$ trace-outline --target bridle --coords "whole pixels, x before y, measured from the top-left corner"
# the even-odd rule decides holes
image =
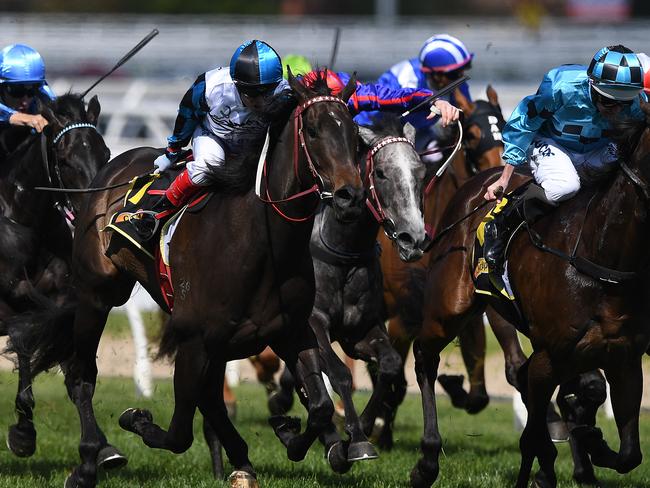
[[[256,191],[260,200],[271,205],[274,210],[283,218],[291,222],[305,222],[312,218],[317,211],[318,206],[306,217],[289,217],[278,208],[277,204],[287,202],[301,198],[313,193],[317,194],[320,200],[325,200],[333,198],[332,190],[326,190],[324,181],[313,162],[304,138],[304,131],[303,114],[308,108],[317,103],[328,102],[342,104],[347,112],[347,105],[342,99],[332,96],[316,96],[305,101],[295,109],[293,116],[293,133],[294,137],[293,158],[294,174],[300,184],[299,167],[300,153],[301,149],[307,161],[308,167],[313,177],[316,182],[308,189],[299,192],[283,199],[273,199],[269,192],[267,160],[265,156],[265,151],[268,147],[269,132],[263,152],[262,174],[265,181],[265,198],[261,194],[261,180],[256,183]]]
[[[52,148],[53,160],[52,168],[57,181],[56,182],[59,189],[63,190],[64,202],[63,204],[58,196],[54,196],[55,207],[63,216],[70,226],[74,226],[74,222],[76,217],[69,193],[65,192],[66,189],[63,184],[59,162],[57,155],[56,146],[61,140],[64,134],[75,129],[86,128],[90,128],[96,131],[96,125],[84,122],[74,122],[66,125],[53,137],[51,145],[48,146],[47,137],[43,131],[41,134],[41,151],[44,168],[49,187],[53,187],[53,182],[52,173],[50,167],[49,148]]]
[[[390,136],[382,139],[372,146],[368,152],[366,158],[366,180],[370,193],[370,197],[366,199],[366,204],[369,210],[376,220],[382,227],[387,237],[391,240],[397,240],[394,221],[386,216],[376,189],[374,178],[375,170],[374,161],[374,157],[379,150],[391,144],[398,143],[405,143],[411,146],[415,150],[414,144],[406,137],[400,137]]]

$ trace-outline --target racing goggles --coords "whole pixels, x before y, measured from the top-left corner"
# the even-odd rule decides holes
[[[18,99],[26,97],[32,98],[37,94],[40,88],[39,84],[8,83],[7,83],[3,85],[5,91],[10,97]]]

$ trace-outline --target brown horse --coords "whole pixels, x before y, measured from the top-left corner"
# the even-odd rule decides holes
[[[296,375],[308,402],[309,415],[305,433],[299,434],[300,426],[275,426],[292,460],[301,460],[320,433],[328,437],[329,461],[347,464],[345,450],[331,422],[333,407],[321,378],[316,338],[307,323],[314,299],[313,271],[308,247],[311,230],[311,215],[319,201],[317,195],[329,200],[338,218],[349,221],[359,218],[366,197],[355,160],[357,132],[344,100],[356,89],[353,78],[339,98],[330,96],[324,76],[309,89],[290,75],[289,80],[299,106],[272,128],[266,180],[259,198],[252,187],[257,152],[251,148],[251,157],[227,166],[213,175],[219,191],[199,214],[186,214],[179,224],[170,247],[173,284],[177,294],[171,317],[165,328],[160,352],[174,358],[175,410],[167,431],[155,424],[149,411],[129,408],[120,418],[120,426],[141,436],[147,446],[182,453],[193,444],[193,418],[197,407],[214,429],[234,467],[233,479],[246,479],[250,486],[256,486],[256,475],[248,456],[248,446],[228,419],[222,393],[226,361],[257,354],[269,343]],[[57,361],[62,364],[69,396],[79,411],[82,435],[79,450],[82,462],[66,480],[66,488],[96,486],[96,454],[104,442],[91,407],[97,372],[95,358],[97,348],[110,308],[125,302],[137,280],[164,309],[153,263],[141,253],[126,245],[109,247],[110,234],[102,232],[108,217],[121,208],[122,191],[112,190],[93,197],[79,219],[73,263],[79,303],[70,322],[70,314],[58,313],[58,325],[37,332],[36,372]],[[150,147],[128,151],[109,163],[93,182],[96,188],[122,182],[151,169],[151,162],[161,151]],[[309,189],[315,190],[303,197],[286,200]]]
[[[500,135],[504,122],[496,91],[489,85],[487,91],[488,101],[469,102],[457,89],[454,95],[465,115],[464,128],[464,150],[456,155],[450,166],[434,184],[425,196],[425,219],[431,235],[440,229],[440,220],[448,202],[462,184],[479,171],[500,166],[503,147]],[[404,361],[421,322],[422,294],[429,255],[417,262],[408,263],[401,260],[397,252],[385,236],[379,232],[379,240],[382,246],[381,263],[389,334],[392,342]],[[453,400],[471,413],[479,412],[488,402],[484,376],[485,333],[481,318],[477,316],[471,326],[466,327],[460,337],[461,348],[469,376],[471,389],[468,395],[457,395],[460,400]],[[496,314],[490,314],[490,321],[505,352],[508,365],[514,364],[518,366],[526,360],[519,348],[515,330]],[[387,402],[383,428],[378,441],[379,445],[386,448],[392,446],[391,424],[398,406],[401,402],[406,391],[406,380],[403,373],[393,389],[394,395]],[[509,377],[514,381],[516,368],[510,367]],[[452,377],[444,385],[450,388],[454,386]],[[456,386],[455,392],[463,387]]]
[[[534,351],[519,375],[528,411],[528,420],[520,441],[522,459],[516,484],[518,488],[527,487],[534,458],[538,458],[540,469],[535,481],[538,487],[555,487],[557,482],[553,467],[556,453],[546,427],[546,413],[551,396],[556,387],[584,372],[602,367],[611,386],[611,395],[621,448],[617,454],[606,445],[598,428],[585,426],[572,432],[581,438],[595,465],[614,469],[621,473],[627,473],[642,462],[638,426],[642,387],[641,358],[650,343],[648,280],[644,271],[650,259],[648,236],[650,201],[650,105],[643,103],[646,121],[627,124],[620,143],[621,167],[606,181],[583,191],[528,228],[542,236],[543,244],[554,252],[544,252],[530,243],[529,231],[516,234],[510,243],[508,273],[525,321],[518,326],[529,335]],[[471,253],[477,228],[489,206],[472,215],[440,238],[431,249],[425,292],[424,321],[414,345],[417,378],[422,394],[425,426],[421,446],[423,455],[411,473],[412,487],[428,487],[437,479],[442,441],[438,430],[434,388],[441,351],[472,318],[482,313],[491,298],[476,294],[472,279]],[[483,173],[465,184],[452,199],[441,221],[442,226],[458,221],[481,203],[487,186],[496,179],[498,170]],[[512,188],[522,183],[522,177],[513,178]]]

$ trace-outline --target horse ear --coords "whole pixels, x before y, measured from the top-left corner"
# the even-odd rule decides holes
[[[408,122],[403,127],[405,137],[413,144],[415,144],[416,132],[416,130],[414,126]]]
[[[499,102],[497,93],[495,89],[490,85],[488,85],[486,89],[486,94],[489,102],[493,107],[498,108],[499,106]]]
[[[47,120],[50,125],[54,125],[58,128],[62,128],[64,125],[56,116],[52,108],[48,104],[44,103],[39,100],[38,102],[37,111],[39,113]]]
[[[348,82],[342,91],[340,97],[343,101],[347,102],[354,92],[355,93],[357,88],[356,71],[355,71],[350,78]]]
[[[368,146],[372,146],[372,142],[376,137],[374,131],[370,128],[366,126],[358,126],[358,130],[359,136],[364,143]]]
[[[101,107],[97,95],[94,95],[88,103],[87,114],[87,118],[90,123],[96,125],[100,113]]]
[[[305,87],[293,74],[288,64],[287,66],[287,79],[289,84],[292,89],[296,94],[299,101],[303,101],[308,98],[308,94]]]
[[[464,95],[458,87],[454,91],[454,98],[458,107],[464,112],[466,117],[470,116],[473,112],[475,108],[475,104],[471,103]]]

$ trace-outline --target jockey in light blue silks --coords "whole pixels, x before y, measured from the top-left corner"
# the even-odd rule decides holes
[[[42,58],[38,52],[31,47],[21,44],[14,44],[6,47],[0,51],[0,127],[11,125],[31,127],[39,133],[47,123],[46,119],[37,113],[37,99],[46,100],[53,100],[55,96],[45,80],[45,66]]]
[[[421,49],[418,57],[402,61],[396,64],[378,78],[377,83],[393,89],[407,88],[412,89],[424,89],[436,92],[442,89],[452,82],[462,77],[471,67],[472,60],[474,56],[459,39],[447,34],[438,34],[427,39]],[[406,118],[405,122],[409,122],[417,129],[416,148],[419,152],[435,150],[441,137],[440,128],[436,120],[428,119],[427,111],[413,113]],[[376,113],[364,113],[356,117],[355,121],[362,125],[368,125]],[[463,82],[460,86],[460,91],[467,99],[471,101],[468,84]],[[442,158],[440,154],[423,157],[426,162],[434,162]],[[453,105],[457,105],[452,94],[442,98]]]
[[[580,189],[582,179],[606,173],[617,163],[617,149],[611,138],[614,120],[624,118],[644,119],[644,115],[640,108],[643,86],[643,72],[638,56],[622,45],[601,48],[588,66],[566,65],[553,69],[546,74],[536,94],[524,98],[513,112],[503,131],[504,151],[503,157],[505,164],[502,175],[486,189],[485,200],[497,199],[498,188],[506,189],[515,167],[528,165],[537,184],[531,184],[520,198],[511,199],[501,211],[485,227],[485,242],[484,255],[490,270],[500,272],[503,266],[505,246],[510,235],[523,219],[521,208],[527,199],[533,208],[526,207],[527,218],[531,219],[542,214],[546,209],[574,196]]]

